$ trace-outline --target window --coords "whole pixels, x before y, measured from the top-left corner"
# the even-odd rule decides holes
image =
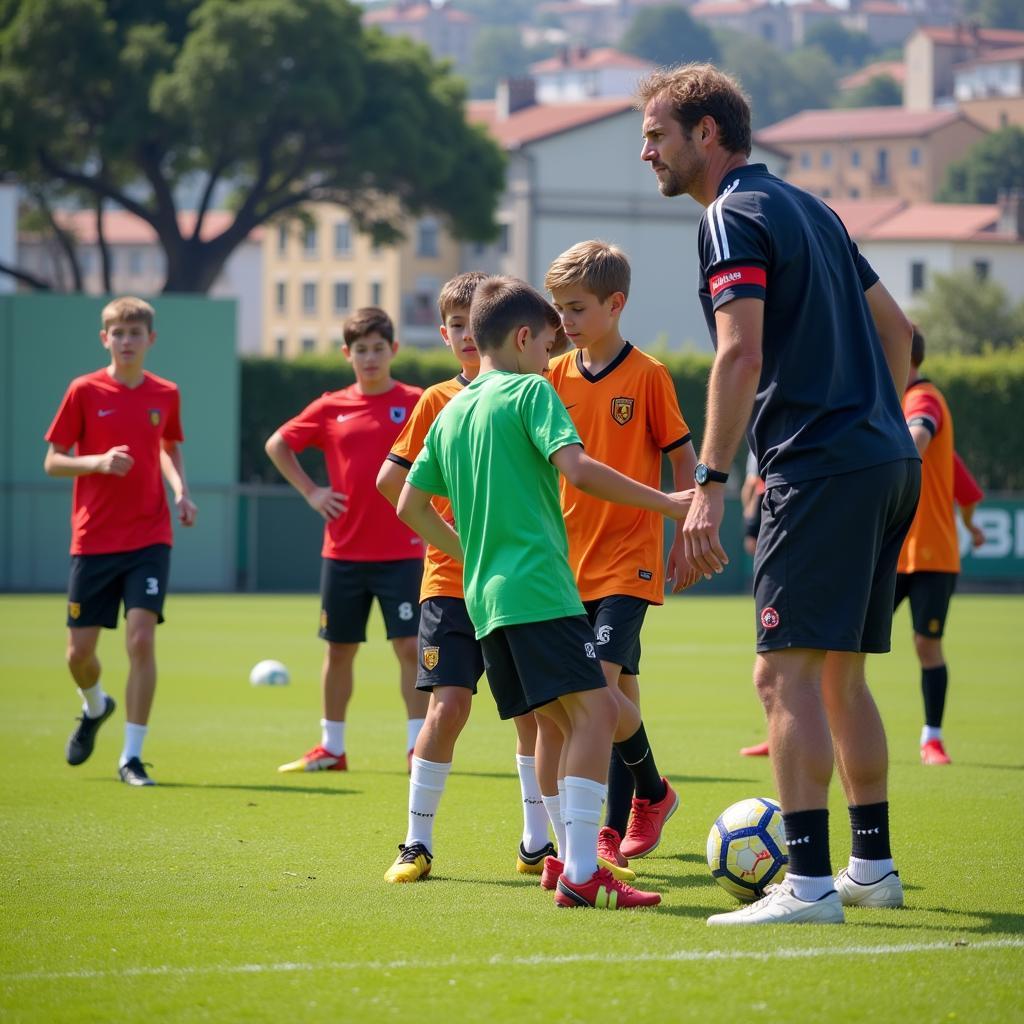
[[[129,252],[129,264],[128,271],[131,276],[140,276],[143,272],[143,254],[141,250],[132,248]]]
[[[800,167],[803,169],[809,169],[812,165],[812,154],[808,151],[801,151],[800,156]]]
[[[93,269],[93,262],[94,251],[91,249],[81,249],[78,253],[78,257],[81,273],[85,276],[91,275]]]
[[[910,149],[909,154],[909,164],[913,167],[918,167],[921,163],[921,152],[920,148],[915,146]]]
[[[911,285],[910,289],[912,294],[918,293],[924,290],[926,286],[926,268],[923,262],[915,261],[910,264],[911,278]]]
[[[859,188],[851,187],[848,192],[850,198],[857,198],[860,196],[860,192]]]
[[[341,257],[350,255],[352,242],[351,237],[351,228],[348,221],[341,221],[334,224],[334,253],[336,257]]]
[[[277,282],[275,286],[275,304],[277,313],[285,313],[287,304],[286,299],[286,282]]]
[[[820,194],[822,198],[829,198],[831,195],[831,188],[826,187],[820,190]]]
[[[276,355],[278,359],[284,359],[286,347],[286,338],[282,336],[278,336],[275,340],[275,345]]]
[[[278,226],[277,243],[277,249],[278,255],[285,255],[287,248],[288,232],[286,223]]]
[[[344,313],[349,310],[351,303],[351,287],[349,282],[345,281],[334,282],[333,291],[333,307],[335,312],[340,313]]]
[[[855,149],[850,152],[850,162],[852,167],[859,167],[861,164],[861,155],[859,150]]]
[[[988,260],[982,260],[981,259],[973,261],[973,270],[976,278],[980,281],[984,281],[988,279],[990,270],[990,264]]]
[[[885,185],[889,183],[889,155],[887,149],[878,149],[877,154],[875,177],[875,183],[881,185]]]
[[[425,258],[436,258],[439,254],[438,236],[439,232],[437,220],[425,219],[418,222],[416,252],[418,257]]]
[[[820,156],[821,168],[830,168],[832,164],[832,155],[830,150],[823,150]]]
[[[303,313],[310,314],[315,314],[317,306],[317,286],[315,282],[307,282],[302,284],[302,307]]]
[[[373,281],[370,286],[370,305],[380,307],[383,303],[383,284],[379,281]]]
[[[303,246],[304,254],[308,257],[316,255],[318,242],[317,235],[317,227],[314,223],[306,226],[303,238]]]
[[[510,250],[510,229],[508,224],[502,224],[500,227],[498,243],[497,244],[498,250],[501,255],[507,255]]]
[[[301,341],[301,349],[303,353],[310,353],[314,351],[316,346],[316,342],[314,338],[310,337],[304,337]]]

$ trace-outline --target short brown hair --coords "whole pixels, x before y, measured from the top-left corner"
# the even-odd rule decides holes
[[[442,322],[446,322],[448,316],[457,310],[468,310],[471,306],[474,292],[478,284],[487,278],[487,274],[480,271],[470,271],[457,275],[446,282],[439,293],[438,306]]]
[[[349,347],[358,340],[373,333],[377,333],[392,345],[394,341],[394,326],[390,317],[382,308],[372,306],[358,308],[344,320],[343,327],[343,336],[345,347]]]
[[[510,333],[522,326],[528,327],[535,336],[547,325],[561,331],[561,320],[556,310],[541,294],[524,281],[509,276],[495,276],[487,278],[476,287],[471,308],[471,327],[475,344],[480,352],[497,350],[504,344]]]
[[[114,322],[141,322],[145,324],[148,331],[152,333],[155,316],[155,310],[149,303],[139,298],[130,296],[115,298],[104,307],[101,314],[101,320],[104,331]]]
[[[690,63],[654,71],[639,82],[637,88],[637,106],[641,110],[654,98],[665,93],[673,106],[673,115],[685,130],[690,130],[705,116],[712,117],[718,126],[721,145],[729,152],[749,155],[751,151],[751,116],[749,99],[737,80],[708,63]]]
[[[549,291],[579,284],[603,302],[613,293],[620,292],[628,298],[631,279],[631,268],[625,253],[615,245],[599,240],[590,240],[577,243],[557,257],[550,266],[545,277],[545,288]]]
[[[912,324],[913,330],[911,349],[911,364],[915,369],[921,366],[925,357],[925,339],[919,328],[916,324]]]

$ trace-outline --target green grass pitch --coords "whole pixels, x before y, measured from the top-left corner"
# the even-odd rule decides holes
[[[0,1017],[5,1021],[482,1021],[597,1021],[1004,1022],[1024,1020],[1024,671],[1024,598],[962,595],[954,600],[946,646],[952,678],[946,730],[953,766],[926,769],[917,762],[920,698],[906,610],[896,618],[893,655],[870,659],[869,672],[890,736],[893,847],[908,890],[905,911],[849,911],[847,926],[709,930],[704,918],[733,904],[705,867],[704,844],[715,815],[735,799],[774,793],[768,761],[740,759],[736,750],[762,736],[762,718],[750,682],[753,621],[748,599],[686,597],[648,615],[642,683],[646,721],[660,765],[679,787],[683,802],[656,854],[635,865],[665,899],[658,910],[615,913],[558,910],[533,881],[513,871],[521,816],[512,727],[498,721],[485,686],[461,742],[437,824],[434,875],[422,884],[388,887],[381,878],[405,832],[405,735],[393,658],[376,620],[360,660],[348,731],[349,773],[281,776],[274,768],[312,745],[319,736],[317,605],[315,596],[172,596],[158,638],[160,684],[146,753],[159,786],[135,791],[114,781],[123,711],[104,727],[91,761],[73,770],[62,759],[78,702],[63,663],[63,601],[60,596],[0,596],[0,812],[3,888],[0,934]],[[121,701],[125,663],[122,629],[101,640],[105,687]],[[250,688],[248,668],[268,656],[292,668],[291,687]],[[842,866],[849,852],[847,819],[839,787],[833,785],[833,864]]]

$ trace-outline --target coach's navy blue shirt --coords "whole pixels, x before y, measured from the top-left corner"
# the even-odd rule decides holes
[[[762,370],[747,434],[767,487],[853,471],[891,461],[918,456],[901,411],[901,406],[864,293],[879,279],[836,215],[822,200],[770,174],[764,164],[745,165],[728,173],[699,224],[700,297],[713,342],[717,345],[714,311],[735,298],[756,297],[765,302]]]

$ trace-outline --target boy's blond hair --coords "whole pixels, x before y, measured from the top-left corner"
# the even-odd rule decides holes
[[[114,323],[143,322],[146,326],[148,331],[152,333],[155,316],[155,310],[149,303],[139,298],[130,296],[116,298],[107,304],[103,309],[101,315],[102,326],[105,331]]]
[[[443,285],[438,298],[438,306],[442,323],[446,323],[449,315],[458,310],[468,311],[471,306],[474,293],[478,284],[487,278],[487,274],[480,271],[469,271],[458,275],[452,278]]]
[[[368,335],[376,333],[393,345],[394,341],[394,325],[390,317],[382,308],[372,306],[358,308],[344,320],[342,330],[345,347],[350,348],[355,342]]]
[[[549,292],[579,284],[603,302],[616,291],[628,298],[631,279],[631,268],[627,257],[623,251],[615,245],[599,240],[590,240],[577,243],[557,257],[550,266],[545,277],[544,286]]]

